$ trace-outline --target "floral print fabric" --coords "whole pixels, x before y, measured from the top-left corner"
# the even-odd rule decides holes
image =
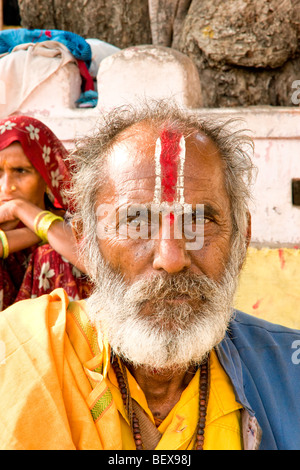
[[[35,246],[30,249],[11,254],[4,260],[0,260],[0,311],[17,301],[27,298],[33,298],[50,292],[57,287],[62,287],[72,299],[81,299],[86,297],[90,291],[90,282],[83,274],[47,244],[42,246]],[[48,188],[47,193],[56,208],[64,210],[73,210],[67,203],[64,191],[70,181],[69,171],[66,160],[68,153],[60,141],[48,127],[38,120],[27,116],[13,116],[0,120],[0,151],[14,142],[20,142],[27,157],[46,182]]]
[[[44,294],[52,292],[56,288],[63,287],[71,300],[80,300],[88,297],[91,291],[91,285],[89,280],[74,266],[63,257],[56,252],[50,245],[46,244],[38,248],[32,255],[22,284],[16,299],[16,301],[38,297]]]

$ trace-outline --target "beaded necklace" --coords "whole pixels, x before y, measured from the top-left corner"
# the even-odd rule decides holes
[[[130,396],[125,367],[121,361],[121,365],[123,370],[122,372],[117,356],[113,355],[112,360],[112,366],[116,376],[121,394],[124,406],[127,411],[132,430],[136,448],[136,450],[144,450],[140,428],[139,421],[131,405]],[[206,419],[207,407],[209,391],[209,374],[210,370],[209,361],[209,356],[200,366],[199,393],[199,412],[194,448],[196,450],[203,450],[204,442],[204,434]]]

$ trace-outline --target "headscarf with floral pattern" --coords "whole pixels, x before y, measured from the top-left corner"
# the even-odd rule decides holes
[[[70,174],[66,163],[67,151],[61,142],[49,128],[45,124],[38,120],[28,116],[19,115],[13,116],[0,120],[0,150],[4,149],[14,142],[19,142],[22,146],[24,152],[28,159],[45,181],[50,191],[50,199],[52,193],[54,201],[54,205],[58,205],[65,210],[67,209],[67,201],[64,195],[64,189],[70,184]]]

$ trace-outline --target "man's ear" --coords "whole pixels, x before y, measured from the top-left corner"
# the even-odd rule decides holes
[[[251,221],[251,215],[249,211],[247,213],[247,228],[245,236],[246,244],[246,248],[248,248],[249,244],[250,244],[252,232]]]
[[[249,211],[247,213],[247,226],[245,234],[245,246],[246,250],[248,249],[251,239],[251,215]],[[239,271],[240,273],[242,269],[246,260],[246,255],[245,258],[242,260],[241,261],[239,265]]]

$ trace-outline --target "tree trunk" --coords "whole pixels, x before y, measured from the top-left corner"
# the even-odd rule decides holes
[[[159,46],[172,47],[173,38],[177,37],[180,33],[182,25],[192,0],[148,0],[152,39],[153,44]]]
[[[108,1],[102,0],[78,0],[74,1],[68,0],[54,0],[50,2],[47,0],[19,0],[20,15],[22,20],[21,24],[23,28],[40,29],[57,29],[71,31],[80,35],[85,38],[97,38],[121,48],[139,44],[152,44],[148,6],[147,0],[125,0],[127,1],[113,0]]]
[[[291,106],[292,84],[300,75],[300,0],[227,0],[225,4],[223,0],[193,0],[185,19],[181,34],[175,38],[172,45],[190,57],[195,63],[199,71],[201,81],[205,106],[212,107],[229,106],[270,105],[280,105]]]

